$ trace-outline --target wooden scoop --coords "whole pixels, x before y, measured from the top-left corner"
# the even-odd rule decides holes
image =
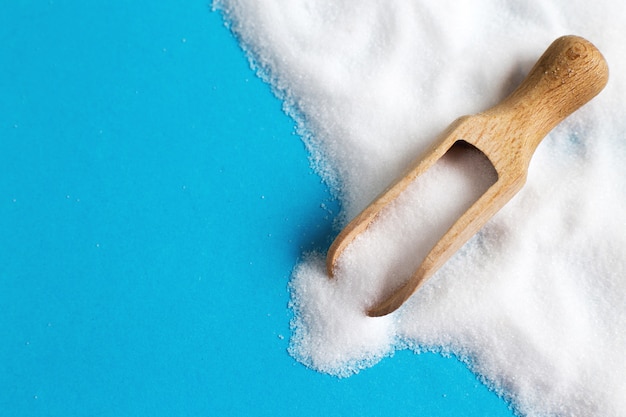
[[[498,211],[520,190],[526,180],[530,160],[538,144],[556,125],[599,93],[608,82],[608,67],[602,55],[594,45],[582,38],[574,36],[565,36],[554,41],[540,58],[521,85],[499,104],[482,113],[457,119],[442,134],[433,146],[409,171],[405,176],[396,181],[345,227],[332,244],[327,255],[327,271],[332,278],[336,262],[345,248],[374,221],[382,209],[406,189],[408,185],[432,166],[457,142],[466,142],[481,151],[493,165],[498,176],[497,180],[450,228],[434,246],[409,280],[389,296],[369,309],[368,316],[383,316],[396,310]]]

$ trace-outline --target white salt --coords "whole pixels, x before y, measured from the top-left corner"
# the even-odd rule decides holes
[[[349,0],[222,0],[217,3],[248,52],[254,66],[285,101],[285,110],[297,120],[314,165],[342,202],[341,226],[351,219],[412,162],[450,122],[460,115],[479,112],[496,103],[515,87],[554,38],[569,33],[582,35],[597,45],[609,62],[611,77],[607,90],[553,131],[538,148],[532,162],[526,187],[398,311],[382,318],[369,318],[363,312],[392,287],[406,279],[443,231],[491,181],[488,171],[467,173],[467,164],[442,163],[414,184],[343,254],[334,281],[327,278],[322,254],[309,254],[295,269],[290,288],[295,316],[290,351],[295,358],[318,371],[346,377],[400,348],[446,350],[471,359],[468,366],[525,415],[626,416],[626,211],[622,208],[626,197],[626,103],[626,51],[622,44],[626,8],[617,0],[586,1],[484,1],[362,0],[357,6]]]

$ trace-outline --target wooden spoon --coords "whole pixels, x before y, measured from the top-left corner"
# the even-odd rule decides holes
[[[538,144],[556,125],[599,93],[608,82],[608,67],[602,55],[594,45],[582,38],[575,36],[564,36],[554,41],[540,58],[520,86],[499,104],[482,113],[457,119],[442,134],[431,149],[402,177],[375,199],[370,205],[348,224],[331,245],[327,257],[327,273],[332,277],[336,262],[345,248],[374,221],[384,207],[406,189],[408,185],[432,166],[457,142],[466,142],[484,153],[493,165],[498,175],[497,181],[458,219],[434,246],[409,280],[389,296],[368,310],[368,316],[383,316],[396,310],[497,212],[520,190],[526,180],[530,160]]]

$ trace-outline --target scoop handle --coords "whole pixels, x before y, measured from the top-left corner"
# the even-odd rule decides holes
[[[511,122],[523,125],[518,127],[533,133],[528,136],[526,145],[532,153],[542,139],[559,123],[598,94],[608,82],[608,66],[602,54],[592,43],[581,37],[570,35],[556,39],[543,54],[518,88],[499,104],[483,114],[500,117],[507,116]]]

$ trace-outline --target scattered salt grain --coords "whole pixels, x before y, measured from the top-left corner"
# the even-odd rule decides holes
[[[467,175],[467,165],[443,164],[416,182],[343,254],[335,280],[327,279],[323,254],[309,254],[296,266],[290,286],[294,316],[290,353],[298,360],[315,370],[345,377],[374,364],[397,348],[428,349],[451,352],[468,359],[468,366],[524,415],[626,416],[626,284],[626,164],[626,103],[626,52],[621,43],[626,10],[618,0],[558,0],[553,2],[484,0],[476,2],[405,0],[362,0],[357,8],[349,0],[217,0],[214,5],[222,10],[262,78],[270,82],[297,123],[316,169],[342,202],[341,224],[352,218],[412,162],[454,118],[480,111],[496,103],[515,87],[554,38],[571,33],[583,36],[596,44],[608,60],[612,78],[604,92],[551,133],[538,148],[532,162],[526,187],[396,313],[380,318],[368,318],[363,311],[408,276],[443,230],[485,187],[480,175]]]

